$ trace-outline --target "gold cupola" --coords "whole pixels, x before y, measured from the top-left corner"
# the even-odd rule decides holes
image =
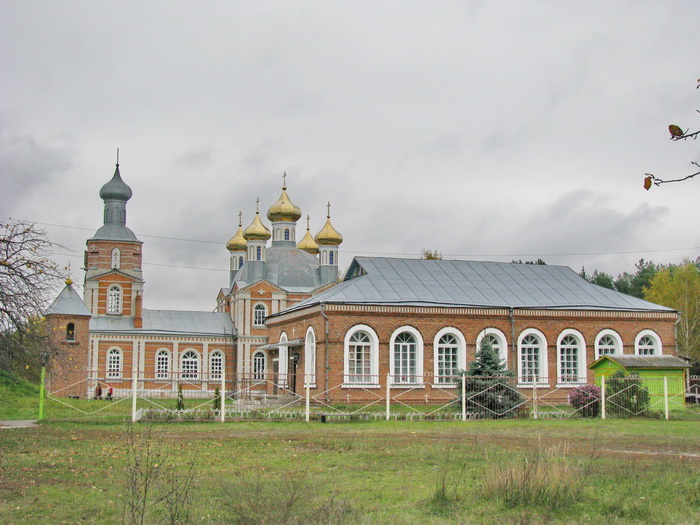
[[[267,215],[268,219],[272,222],[278,222],[282,221],[289,222],[297,222],[301,216],[301,209],[291,202],[286,192],[286,171],[283,176],[283,184],[282,193],[278,201],[269,208]]]
[[[230,239],[226,245],[226,248],[230,251],[245,251],[247,247],[247,242],[244,236],[242,228],[242,212],[239,212],[239,226],[238,230],[234,236]]]
[[[319,246],[314,240],[310,233],[309,222],[310,218],[307,214],[307,230],[305,235],[302,239],[297,245],[297,249],[298,248],[309,253],[316,256],[319,252]]]
[[[319,246],[339,246],[343,241],[343,237],[332,225],[330,221],[330,201],[327,206],[328,210],[326,223],[319,233],[317,233],[314,239]]]
[[[260,219],[259,214],[259,199],[256,200],[256,214],[253,221],[245,230],[243,234],[246,241],[266,241],[270,239],[271,235],[270,229],[266,228]]]

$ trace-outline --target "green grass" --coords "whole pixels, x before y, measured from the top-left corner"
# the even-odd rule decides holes
[[[620,523],[700,523],[700,456],[696,422],[642,420],[504,421],[459,422],[279,423],[273,422],[152,424],[152,444],[176,471],[195,461],[195,488],[191,518],[197,523],[255,523],[535,523],[609,522]],[[0,430],[0,523],[119,523],[126,495],[125,475],[130,455],[124,423],[46,423],[39,428]],[[154,506],[147,522],[158,523],[163,519]],[[136,424],[137,435],[147,432],[149,424]],[[571,485],[572,490],[561,491],[560,484]],[[527,468],[534,473],[528,482]]]
[[[36,419],[38,415],[39,393],[39,386],[23,379],[17,377],[5,371],[0,370],[0,420],[7,419]]]

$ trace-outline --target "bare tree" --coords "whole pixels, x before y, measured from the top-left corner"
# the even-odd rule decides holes
[[[42,315],[63,275],[61,270],[49,257],[50,250],[57,245],[51,242],[44,231],[27,222],[10,220],[0,223],[0,369],[11,370],[13,361],[23,353],[35,354],[44,335],[43,330],[39,329]]]
[[[700,174],[700,170],[689,175],[675,179],[662,179],[652,174],[648,173],[645,174],[644,187],[647,191],[654,185],[658,186],[662,184],[677,182],[682,182],[691,179]],[[684,131],[680,126],[673,124],[669,126],[669,131],[671,135],[670,140],[675,141],[686,140],[690,139],[695,140],[700,134],[700,130],[692,132],[688,129]],[[691,164],[700,169],[700,163],[692,160]],[[698,85],[696,89],[700,88],[700,79],[698,79]],[[700,110],[695,110],[699,113],[700,113]]]

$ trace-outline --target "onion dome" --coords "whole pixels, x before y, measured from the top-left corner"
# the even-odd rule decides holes
[[[267,214],[268,219],[273,222],[281,221],[294,222],[298,221],[301,216],[301,209],[291,202],[286,192],[286,174],[285,172],[282,193],[277,202],[270,207]]]
[[[127,202],[132,196],[132,190],[121,178],[119,168],[119,164],[117,163],[113,178],[101,188],[99,195],[103,200],[117,200]]]
[[[244,237],[246,241],[258,240],[265,241],[269,240],[271,236],[271,232],[268,228],[264,226],[259,216],[259,209],[257,209],[255,217],[252,223],[247,227],[243,233]],[[259,198],[256,203],[259,205]]]
[[[314,240],[310,233],[309,222],[309,216],[307,216],[307,230],[305,235],[302,239],[297,245],[297,249],[298,248],[311,254],[315,255],[319,253],[319,249],[318,245]]]
[[[245,251],[247,247],[247,242],[244,236],[242,228],[242,214],[243,213],[239,212],[239,226],[238,230],[234,236],[230,239],[226,245],[226,248],[230,251]]]
[[[328,203],[328,209],[327,220],[323,228],[314,238],[315,242],[319,245],[332,245],[337,246],[342,243],[343,239],[342,235],[333,227],[330,221],[330,203]]]

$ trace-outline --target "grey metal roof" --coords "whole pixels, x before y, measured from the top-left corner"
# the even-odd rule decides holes
[[[610,310],[670,312],[674,310],[589,283],[568,267],[560,266],[453,260],[434,260],[364,257],[355,257],[343,282],[323,292],[272,316],[322,303],[460,307],[562,309]]]
[[[236,331],[228,313],[188,311],[160,310],[151,310],[143,309],[143,328],[134,328],[133,319],[129,317],[97,317],[90,320],[90,330],[96,332],[125,332],[183,334],[221,336],[234,336]]]
[[[124,225],[115,223],[108,223],[99,228],[93,236],[89,240],[105,240],[118,241],[137,242],[142,243],[137,238],[133,231]]]
[[[621,355],[604,356],[590,365],[589,368],[593,368],[598,363],[606,358],[613,361],[626,368],[690,368],[690,364],[685,360],[681,358],[673,356],[643,356]]]
[[[266,249],[266,262],[264,266],[264,272],[262,276],[251,276],[249,270],[252,266],[247,263],[236,273],[235,281],[240,289],[261,279],[266,280],[274,285],[291,292],[308,292],[322,285],[318,271],[319,265],[318,258],[298,248],[281,246],[272,246]]]
[[[70,284],[66,284],[64,288],[52,303],[46,311],[46,315],[56,314],[65,315],[91,316],[90,310]]]

